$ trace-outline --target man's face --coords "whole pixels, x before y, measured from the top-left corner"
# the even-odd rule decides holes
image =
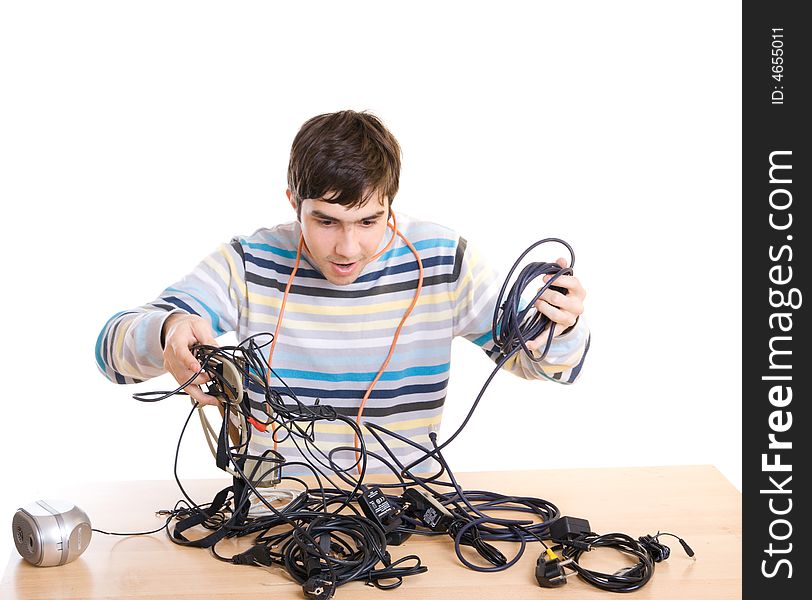
[[[300,221],[302,233],[312,260],[328,281],[336,285],[347,285],[354,282],[378,250],[386,232],[389,209],[389,200],[376,193],[363,205],[350,208],[320,200],[306,199],[302,201]],[[295,209],[295,203],[292,199],[292,194],[288,190],[288,196]]]

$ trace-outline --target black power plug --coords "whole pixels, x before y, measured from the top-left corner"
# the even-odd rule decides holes
[[[409,538],[411,534],[406,532],[396,531],[403,524],[400,515],[402,510],[376,486],[368,486],[358,498],[358,502],[365,516],[377,524],[384,531],[388,544],[399,545]]]
[[[535,573],[538,584],[542,587],[549,588],[555,588],[563,586],[567,583],[566,575],[564,571],[564,565],[567,561],[562,561],[553,553],[548,551],[540,555],[537,561],[536,569]]]
[[[329,600],[335,594],[335,587],[330,579],[326,576],[328,569],[321,561],[313,546],[309,546],[312,551],[308,552],[308,556],[305,563],[307,578],[302,585],[303,593],[306,598],[320,600]],[[325,533],[318,537],[319,548],[324,555],[329,555],[332,546],[330,534]]]
[[[454,518],[450,511],[435,498],[424,491],[414,488],[408,488],[403,495],[403,499],[405,511],[416,518],[426,527],[433,531],[442,532],[447,531]]]

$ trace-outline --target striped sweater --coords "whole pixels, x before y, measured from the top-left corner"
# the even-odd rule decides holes
[[[317,399],[354,418],[366,389],[382,365],[401,317],[413,299],[418,273],[417,261],[399,237],[390,249],[366,266],[354,283],[342,287],[332,284],[303,256],[289,293],[272,367],[305,405]],[[399,228],[420,253],[425,277],[419,300],[403,327],[393,357],[366,404],[363,417],[427,447],[429,433],[439,429],[451,368],[450,358],[453,337],[461,336],[481,347],[494,361],[500,357],[490,333],[496,297],[502,282],[465,239],[445,227],[399,215]],[[215,336],[234,330],[238,339],[275,330],[283,294],[294,264],[300,232],[299,223],[293,222],[232,239],[203,260],[192,272],[145,306],[114,315],[103,327],[95,347],[98,366],[108,379],[117,383],[135,383],[164,373],[160,334],[164,320],[173,312],[184,311],[209,319]],[[544,362],[536,364],[519,351],[504,367],[517,375],[530,379],[544,378],[541,369],[551,377],[571,382],[579,375],[588,348],[589,332],[582,318],[574,329],[555,340]],[[332,446],[352,445],[351,429],[339,422],[318,422],[315,427],[317,445],[327,453]],[[395,454],[406,463],[419,455],[406,444],[388,439]],[[273,446],[269,433],[254,432],[251,451],[257,454]],[[277,448],[288,460],[302,460],[294,445],[288,440]],[[381,448],[370,435],[363,436],[370,450],[381,453]],[[261,395],[249,389],[251,400],[260,401]],[[380,248],[389,240],[389,231]]]

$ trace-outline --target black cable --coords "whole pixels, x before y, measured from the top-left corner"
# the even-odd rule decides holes
[[[504,281],[498,296],[492,324],[492,338],[503,355],[511,355],[520,348],[535,362],[540,362],[545,357],[554,338],[554,323],[545,315],[535,309],[535,304],[547,289],[553,287],[555,282],[559,277],[572,274],[575,262],[574,251],[568,243],[558,238],[546,238],[536,242],[527,248],[514,263]],[[506,295],[506,289],[515,271],[527,255],[537,247],[546,243],[560,243],[566,247],[570,255],[569,267],[562,267],[556,263],[537,262],[526,264]],[[550,279],[539,288],[532,300],[522,307],[522,295],[534,280],[545,275],[551,275]],[[550,326],[544,350],[537,358],[527,346],[527,342],[540,336],[548,326]],[[554,288],[565,293],[564,288]]]
[[[190,514],[190,508],[183,500],[179,500],[173,509],[169,510],[160,510],[156,512],[156,516],[165,516],[167,517],[163,526],[154,530],[139,532],[111,532],[91,527],[91,531],[106,535],[119,536],[132,536],[149,535],[161,532],[166,529],[173,518]]]
[[[639,589],[649,581],[654,573],[656,563],[667,559],[670,555],[670,548],[659,541],[659,537],[665,535],[672,536],[678,539],[688,555],[693,557],[694,553],[684,540],[673,533],[659,533],[653,536],[648,535],[635,539],[623,533],[612,533],[600,535],[592,533],[582,534],[566,540],[558,540],[562,545],[562,555],[565,559],[559,564],[576,572],[581,579],[600,589],[613,592],[630,592]],[[582,566],[579,561],[584,553],[599,547],[612,548],[637,559],[636,564],[621,569],[613,573],[605,573],[588,569]]]
[[[404,474],[429,458],[434,457],[454,440],[463,430],[471,418],[485,392],[495,375],[521,349],[533,362],[540,362],[546,357],[555,335],[555,324],[545,315],[536,310],[535,304],[546,290],[552,287],[559,277],[572,274],[575,260],[573,248],[566,242],[558,238],[546,238],[536,242],[527,248],[514,263],[504,281],[497,298],[492,321],[492,339],[499,352],[495,367],[486,380],[463,421],[449,438],[441,444],[404,467]],[[553,242],[563,244],[570,253],[569,267],[562,267],[556,263],[536,262],[526,265],[506,294],[507,288],[515,271],[527,255],[540,245]],[[532,300],[522,307],[522,295],[532,282],[545,275],[551,275],[551,278],[539,287]],[[527,346],[527,342],[538,338],[546,329],[548,332],[544,348],[537,357]],[[547,377],[547,379],[563,384],[568,382]]]
[[[462,423],[446,441],[438,445],[436,433],[429,435],[433,448],[426,448],[402,435],[366,421],[363,427],[379,442],[385,453],[369,452],[358,423],[318,400],[306,405],[270,366],[262,351],[274,337],[270,334],[251,335],[236,346],[196,346],[191,349],[202,367],[191,379],[172,392],[156,392],[135,395],[141,401],[156,401],[179,393],[201,373],[209,374],[208,392],[221,398],[222,426],[218,435],[218,466],[230,465],[236,475],[229,495],[223,495],[217,504],[197,505],[184,490],[177,472],[180,444],[197,403],[187,417],[175,450],[174,477],[188,504],[169,515],[166,525],[155,532],[167,529],[171,519],[189,519],[217,533],[208,546],[218,560],[247,565],[281,565],[301,586],[308,597],[329,598],[340,585],[359,579],[383,589],[398,587],[405,577],[428,570],[414,554],[393,561],[387,549],[389,534],[450,535],[459,561],[471,569],[484,572],[504,570],[520,560],[528,542],[538,542],[554,556],[544,540],[550,538],[550,526],[562,515],[556,506],[545,500],[461,488],[441,451],[463,431],[496,372],[521,349],[536,363],[546,357],[555,334],[555,324],[535,309],[535,303],[560,277],[571,274],[575,256],[569,244],[556,238],[548,238],[531,245],[513,265],[498,296],[491,334],[500,356]],[[631,591],[644,585],[652,575],[655,562],[668,558],[669,548],[658,541],[662,533],[637,539],[618,533],[601,536],[591,533],[576,540],[559,540],[566,565],[591,584],[612,591]],[[379,490],[401,490],[403,495],[383,494],[391,509],[376,522],[365,504],[366,515],[359,510],[359,498],[373,489],[364,483],[368,459],[380,461],[399,481],[373,486]],[[611,575],[584,569],[578,561],[584,551],[600,546],[611,547],[638,558],[638,564]],[[278,454],[255,455],[250,452],[252,430],[273,427],[275,441],[291,440],[304,460],[287,462]],[[318,421],[342,422],[358,436],[359,446],[340,446],[324,452],[316,442],[315,425]],[[561,242],[570,252],[569,268],[553,263],[532,263],[524,267],[507,293],[509,281],[529,251],[546,242]],[[274,472],[280,480],[295,480],[304,490],[285,507],[277,509],[257,487]],[[445,515],[442,527],[434,530],[406,499],[414,490],[422,490],[423,499]],[[252,547],[229,558],[216,552],[217,543],[225,537],[255,535]],[[385,439],[390,437],[419,451],[420,457],[404,466]],[[284,475],[285,468],[302,466],[316,478],[316,486],[306,486],[302,480]],[[551,275],[527,305],[520,301],[523,291],[544,275]],[[421,477],[412,469],[431,457],[436,460],[439,470]],[[508,560],[491,541],[516,542],[519,548]],[[473,547],[491,566],[477,565],[464,556],[462,546]],[[241,378],[243,396],[225,374],[227,362]],[[230,439],[229,432],[235,418],[246,427],[238,442]],[[266,515],[248,515],[254,495],[268,510]],[[546,333],[544,348],[535,356],[526,345]],[[353,452],[357,458],[339,465],[340,453]],[[523,513],[519,518],[499,517],[500,512]],[[248,390],[261,397],[261,403],[250,399]],[[271,376],[280,382],[280,387],[270,386]],[[349,488],[341,489],[332,478]],[[361,473],[356,477],[353,473],[358,465]],[[247,461],[257,461],[248,469]]]
[[[576,548],[572,546],[565,547],[563,554],[568,559],[573,560],[568,566],[574,570],[581,579],[594,586],[607,591],[616,592],[629,592],[637,590],[647,583],[654,572],[654,562],[645,547],[639,542],[626,534],[618,533],[611,533],[602,535],[591,536],[582,541],[588,544],[588,549]],[[637,564],[610,574],[587,569],[579,564],[579,560],[586,551],[599,547],[613,548],[638,560]]]

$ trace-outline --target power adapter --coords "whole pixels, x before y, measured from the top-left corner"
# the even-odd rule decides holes
[[[358,498],[358,502],[365,516],[377,524],[385,532],[387,543],[394,545],[399,545],[409,538],[411,534],[395,530],[402,525],[401,508],[392,503],[378,486],[368,486]]]

